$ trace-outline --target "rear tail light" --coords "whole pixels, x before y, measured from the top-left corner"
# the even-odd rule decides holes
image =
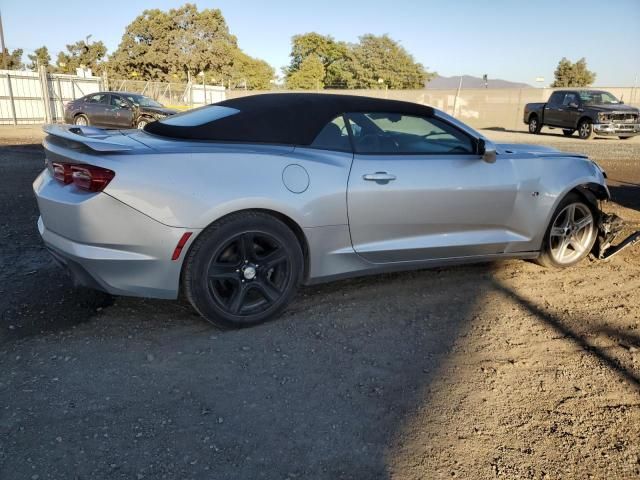
[[[63,164],[54,162],[50,165],[52,165],[53,176],[59,181],[65,184],[69,184],[72,182],[71,171],[68,164]]]
[[[59,181],[65,184],[69,184],[73,183],[78,188],[91,192],[99,192],[103,190],[115,176],[115,172],[111,170],[91,165],[83,164],[77,164],[59,163],[53,162],[52,165],[53,176]]]

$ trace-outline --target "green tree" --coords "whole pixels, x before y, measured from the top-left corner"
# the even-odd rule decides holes
[[[88,43],[84,40],[81,40],[66,46],[67,52],[60,52],[57,57],[57,64],[59,73],[68,73],[75,74],[77,68],[91,68],[93,75],[98,75],[100,69],[103,65],[107,49],[102,41]]]
[[[38,66],[45,66],[48,70],[50,66],[51,59],[47,46],[43,46],[35,50],[33,54],[29,54],[28,57],[31,63],[28,68],[36,72]]]
[[[236,86],[245,86],[249,89],[259,89],[264,90],[271,88],[271,82],[274,78],[274,69],[267,62],[252,57],[239,50],[235,52],[230,76],[232,84]]]
[[[246,83],[247,88],[268,88],[273,75],[273,70],[266,62],[250,57],[239,49],[236,37],[230,33],[227,23],[219,9],[204,9],[200,11],[194,4],[186,4],[181,7],[167,11],[156,9],[146,10],[127,26],[120,44],[109,60],[109,71],[116,76],[133,77],[147,80],[184,81],[191,75],[195,82],[197,73],[204,72],[207,78],[212,78],[221,83],[237,85]]]
[[[301,35],[297,35],[292,38],[291,63],[284,71],[290,88],[316,88],[319,83],[328,88],[381,88],[385,85],[389,88],[422,88],[425,82],[434,76],[426,71],[420,63],[415,62],[412,56],[401,46],[387,35],[379,36],[368,34],[361,37],[359,43],[352,45],[335,40],[331,37],[313,32]],[[316,78],[321,74],[318,64],[322,65],[322,78]],[[312,58],[316,58],[313,62],[305,63]]]
[[[313,54],[306,57],[301,63],[298,69],[289,75],[286,82],[288,88],[293,89],[298,89],[307,90],[324,88],[325,69],[321,60],[317,55]]]
[[[560,61],[554,73],[555,80],[551,85],[551,87],[585,87],[590,85],[595,81],[596,75],[593,71],[588,70],[586,60],[584,57],[574,63],[573,63],[564,56]]]
[[[15,49],[10,53],[6,47],[2,53],[2,57],[0,60],[0,68],[5,68],[5,60],[6,62],[6,68],[10,70],[19,70],[23,68],[22,57],[23,53],[23,49]]]
[[[353,77],[350,65],[353,58],[349,46],[344,42],[335,41],[332,37],[319,34],[315,32],[292,36],[291,62],[284,72],[288,81],[290,77],[301,78],[297,74],[300,70],[304,61],[312,56],[316,57],[323,66],[324,76],[321,80],[326,85],[330,87],[349,87]],[[317,66],[313,67],[317,70]]]
[[[354,66],[356,82],[359,88],[379,88],[384,86],[394,89],[408,89],[423,88],[426,82],[430,80],[434,75],[427,72],[421,64],[416,62],[410,54],[401,45],[386,35],[378,36],[367,34],[360,37],[359,42],[353,49],[355,60]]]

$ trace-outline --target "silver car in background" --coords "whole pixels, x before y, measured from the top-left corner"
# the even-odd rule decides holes
[[[91,127],[46,126],[46,168],[33,183],[41,215],[37,225],[45,244],[55,258],[71,272],[78,283],[114,294],[176,299],[181,291],[203,317],[224,328],[256,325],[278,314],[291,300],[298,286],[357,275],[510,258],[529,258],[551,267],[570,267],[590,253],[598,234],[598,201],[610,198],[603,171],[584,155],[570,154],[539,146],[496,145],[472,129],[441,111],[418,104],[355,96],[312,94],[266,94],[225,101],[148,124],[144,130],[107,131]]]

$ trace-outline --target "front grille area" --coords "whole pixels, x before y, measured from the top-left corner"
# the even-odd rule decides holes
[[[607,113],[605,114],[600,114],[600,120],[603,122],[628,123],[638,123],[638,115],[633,113]]]

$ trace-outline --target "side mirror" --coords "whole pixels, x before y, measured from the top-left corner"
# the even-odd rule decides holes
[[[497,153],[495,145],[489,141],[485,141],[484,139],[480,139],[479,150],[483,160],[487,163],[496,163]]]

